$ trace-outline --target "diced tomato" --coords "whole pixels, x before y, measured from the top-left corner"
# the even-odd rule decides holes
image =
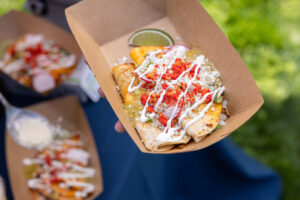
[[[147,87],[147,83],[143,83],[141,86],[142,88],[146,88]]]
[[[193,91],[194,92],[197,94],[202,91],[202,88],[200,84],[195,84],[193,83],[194,88]],[[205,90],[205,92],[206,92],[206,91]]]
[[[205,94],[210,92],[211,91],[207,88],[205,88],[201,90],[201,93],[204,97]]]
[[[148,79],[153,79],[154,77],[153,73],[147,73],[146,76]]]
[[[29,52],[33,55],[41,54],[42,52],[42,46],[40,42],[34,49],[34,47],[30,47],[25,50]]]
[[[52,183],[56,183],[60,182],[60,180],[57,176],[53,176],[52,178],[51,176],[50,182]]]
[[[41,54],[42,52],[42,47],[41,43],[39,43],[36,48],[35,50],[35,54]]]
[[[212,94],[208,95],[205,101],[205,103],[209,103],[210,102],[212,98]]]
[[[14,48],[13,47],[9,49],[8,52],[9,53],[11,57],[15,57],[14,56],[16,52]]]
[[[175,62],[177,66],[178,64],[178,66],[181,65],[182,62],[180,58],[176,58]]]
[[[186,64],[182,63],[178,61],[177,60],[176,64],[173,64],[172,67],[173,72],[173,76],[170,77],[173,79],[175,79],[179,76],[180,76],[181,73],[186,70]],[[175,77],[176,75],[176,78]]]
[[[150,103],[156,103],[158,99],[156,94],[154,93],[153,92],[149,100]]]
[[[84,166],[84,164],[78,161],[78,162],[75,163],[80,166]]]
[[[192,66],[192,68],[189,72],[190,74],[195,73],[195,70],[197,65],[195,64],[196,65]]]
[[[52,176],[56,175],[56,171],[59,169],[55,168],[51,170],[50,173]]]
[[[165,83],[163,83],[162,86],[163,89],[165,89],[169,86]]]
[[[170,81],[171,79],[170,75],[168,74],[164,74],[162,77],[162,79]]]
[[[159,115],[158,121],[159,120],[162,125],[166,127],[167,125],[168,118],[162,113]]]
[[[55,159],[59,161],[60,160],[61,160],[60,154],[56,153],[58,154],[55,154]]]
[[[155,111],[153,106],[149,106],[145,109],[150,113],[154,113]]]
[[[185,98],[183,97],[182,97],[179,102],[178,105],[179,111],[176,116],[176,117],[180,117],[181,113],[182,110],[185,102]]]
[[[26,64],[29,64],[30,63],[32,59],[31,56],[24,56],[23,58]]]
[[[32,63],[31,67],[34,68],[36,68],[38,65],[36,60],[35,58],[32,62]]]
[[[154,88],[154,84],[153,83],[149,83],[145,82],[147,83],[143,83],[141,87],[145,89],[149,89]]]
[[[178,75],[174,73],[170,73],[169,75],[172,80],[173,80],[177,79]]]
[[[182,90],[186,90],[187,86],[187,84],[183,82],[181,82],[180,86]]]
[[[142,105],[145,105],[147,101],[148,97],[148,95],[146,94],[142,94],[141,97],[141,101]]]
[[[46,155],[45,157],[45,161],[48,166],[51,166],[52,164],[52,163],[51,159],[49,155]]]
[[[178,119],[176,118],[174,118],[171,123],[171,127],[174,127],[175,125],[178,121]]]

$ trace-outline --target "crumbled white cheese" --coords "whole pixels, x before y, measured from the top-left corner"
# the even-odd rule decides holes
[[[26,36],[25,34],[24,41],[22,43],[18,43],[17,47],[16,45],[16,50],[19,51],[21,51],[29,47],[35,46],[36,45],[42,42],[44,39],[43,35],[39,34],[27,34]]]
[[[130,61],[130,59],[124,56],[124,57],[118,59],[116,63],[115,62],[115,67],[117,65],[121,65],[127,63],[131,62]]]
[[[224,120],[220,120],[218,124],[222,126],[222,127],[226,125],[224,124],[226,124]]]
[[[81,149],[74,148],[69,150],[68,151],[66,154],[62,154],[62,157],[75,162],[79,162],[85,165],[85,166],[88,165],[89,160],[90,156],[89,153]]]
[[[39,118],[21,118],[15,122],[15,128],[18,133],[17,136],[19,138],[17,138],[21,145],[30,148],[34,148],[41,149],[46,146],[53,140],[53,136],[51,128],[46,122]]]
[[[226,120],[227,118],[227,116],[226,115],[222,113],[220,117],[220,120]]]
[[[225,108],[227,108],[227,104],[228,104],[227,100],[224,100],[223,103],[223,108],[227,109]]]

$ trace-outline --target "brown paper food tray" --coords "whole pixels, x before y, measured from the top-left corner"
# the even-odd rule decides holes
[[[101,0],[85,0],[67,9],[66,12],[67,19],[73,33],[89,64],[113,109],[125,127],[127,131],[142,152],[146,152],[150,153],[143,144],[138,134],[123,111],[123,103],[121,98],[117,91],[115,82],[112,75],[111,68],[117,59],[124,56],[129,57],[129,49],[127,41],[130,35],[137,30],[145,27],[162,28],[175,38],[181,38],[175,43],[184,43],[200,48],[214,63],[221,73],[222,80],[226,88],[225,93],[225,98],[228,102],[231,114],[230,118],[226,120],[226,126],[216,131],[198,143],[191,142],[181,149],[177,148],[161,153],[171,153],[192,151],[204,148],[215,143],[228,135],[248,120],[263,104],[263,99],[256,85],[254,80],[246,66],[227,38],[218,27],[197,0],[169,0],[165,1],[161,0],[113,0],[109,1]]]
[[[67,50],[67,51],[76,55],[78,61],[82,54],[80,49],[76,42],[75,38],[69,33],[55,25],[49,22],[38,17],[33,16],[33,15],[22,12],[16,11],[11,11],[0,18],[0,45],[6,41],[13,41],[24,35],[29,33],[42,34],[48,39],[52,40],[56,43],[60,45]]]
[[[57,124],[58,117],[63,117],[63,120],[61,126],[67,129],[76,131],[77,129],[83,136],[83,140],[85,143],[85,147],[91,156],[91,167],[95,168],[96,172],[94,179],[95,188],[95,192],[88,199],[90,200],[95,198],[103,191],[103,187],[102,174],[100,165],[99,158],[93,136],[86,117],[84,112],[76,97],[70,96],[54,100],[28,107],[28,109],[39,112],[45,116],[53,124]],[[24,171],[23,158],[33,158],[37,153],[37,151],[24,148],[16,144],[10,136],[8,132],[6,132],[5,146],[6,150],[6,158],[10,181],[10,182],[14,197],[14,199],[19,200],[28,200],[33,198],[26,184],[26,180],[24,176]]]

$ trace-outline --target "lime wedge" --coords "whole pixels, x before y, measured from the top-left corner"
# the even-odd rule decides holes
[[[130,46],[169,46],[174,45],[174,41],[172,37],[169,34],[162,30],[158,29],[142,29],[136,32],[131,35],[128,41]]]

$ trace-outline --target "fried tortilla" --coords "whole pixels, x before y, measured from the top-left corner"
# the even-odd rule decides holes
[[[133,48],[130,52],[130,56],[132,60],[133,60],[135,64],[139,66],[140,65],[142,64],[145,58],[147,53],[151,51],[156,51],[160,49],[162,50],[164,49],[163,47],[155,46],[145,46],[141,47],[137,47]]]
[[[204,101],[183,118],[180,125],[182,130],[187,131],[183,137],[180,131],[167,139],[164,139],[167,137],[158,137],[163,131],[161,125],[154,123],[152,119],[143,121],[140,119],[143,108],[146,108],[151,100],[149,99],[142,104],[142,94],[146,94],[149,95],[149,90],[147,93],[147,88],[139,87],[133,92],[129,92],[129,88],[141,85],[140,82],[146,84],[151,84],[147,78],[151,78],[150,74],[146,79],[140,79],[141,74],[147,73],[147,68],[142,71],[138,74],[136,70],[138,66],[142,65],[149,53],[158,50],[164,50],[164,47],[156,47],[152,46],[148,47],[139,47],[133,48],[130,52],[130,56],[136,65],[132,64],[124,64],[115,66],[112,70],[115,80],[118,86],[124,102],[130,112],[135,114],[130,117],[147,149],[151,151],[166,151],[177,145],[185,144],[189,142],[192,137],[195,142],[201,141],[205,136],[213,131],[218,124],[222,110],[222,101],[218,103],[213,102],[209,105],[208,102]],[[208,106],[210,106],[200,119],[194,122],[189,124],[190,121],[194,119],[194,117],[200,114],[206,106]],[[162,57],[163,54],[157,53],[157,57]],[[213,91],[209,98],[212,99]],[[170,107],[165,107],[167,111]],[[215,92],[214,95],[218,95]]]
[[[189,135],[197,142],[201,141],[206,135],[210,133],[215,129],[218,124],[222,110],[222,103],[216,104],[215,102],[212,106],[206,113],[203,117],[195,122],[190,126],[187,129],[187,134]],[[201,112],[206,105],[207,104],[200,104],[195,110],[191,111],[196,115]],[[182,127],[185,128],[188,122],[192,120],[192,117],[186,117],[182,122]]]

